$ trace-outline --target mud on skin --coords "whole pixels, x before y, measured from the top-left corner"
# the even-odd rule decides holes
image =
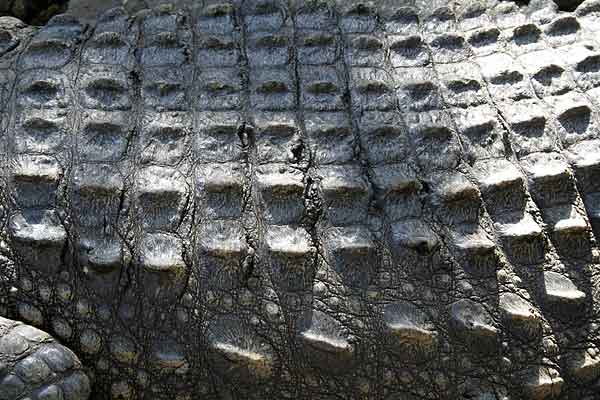
[[[0,319],[0,399],[348,399],[595,399],[600,391],[598,246],[594,234],[600,234],[600,42],[600,0],[585,1],[574,12],[559,12],[553,2],[537,2],[530,8],[493,0],[453,4],[401,5],[397,3],[244,1],[231,3],[206,1],[186,13],[165,7],[129,15],[119,8],[108,11],[90,28],[63,14],[37,30],[10,18],[0,19],[1,196],[0,201],[0,311],[9,319]]]

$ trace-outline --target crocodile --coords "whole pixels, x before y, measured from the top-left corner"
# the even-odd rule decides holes
[[[495,0],[454,1],[354,1],[203,0],[187,11],[164,6],[130,15],[122,8],[107,10],[91,27],[68,15],[58,15],[38,29],[11,18],[0,18],[0,315],[0,399],[329,399],[532,399],[597,399],[600,394],[600,248],[595,238],[600,226],[600,0],[585,0],[572,11],[561,11],[554,2],[538,0],[527,5]]]

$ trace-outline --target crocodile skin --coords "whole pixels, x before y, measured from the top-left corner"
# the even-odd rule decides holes
[[[0,400],[10,400],[20,398],[25,398],[39,400],[86,400],[90,393],[90,386],[89,379],[82,371],[82,365],[75,355],[69,350],[56,342],[46,333],[30,326],[0,317]]]
[[[596,399],[600,394],[599,270],[600,252],[594,235],[600,232],[600,0],[587,0],[573,12],[558,12],[550,1],[526,8],[510,2],[482,1],[436,2],[307,2],[247,1],[228,3],[207,0],[187,13],[166,7],[129,16],[121,8],[108,11],[90,29],[69,16],[57,16],[41,29],[17,27],[0,31],[1,183],[1,290],[10,297],[19,320],[46,329],[77,354],[90,373],[93,399],[513,399]]]

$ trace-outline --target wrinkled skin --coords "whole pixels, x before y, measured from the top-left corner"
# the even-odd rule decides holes
[[[78,355],[85,370],[72,372],[84,382],[89,377],[93,399],[595,399],[600,391],[598,247],[594,234],[600,234],[600,41],[600,0],[586,1],[573,12],[558,12],[553,3],[540,1],[527,8],[493,0],[452,4],[326,2],[205,2],[189,12],[175,12],[167,7],[130,16],[117,8],[101,16],[93,28],[58,15],[39,31],[7,20],[0,31],[0,105],[2,112],[1,283],[2,313],[47,331]]]

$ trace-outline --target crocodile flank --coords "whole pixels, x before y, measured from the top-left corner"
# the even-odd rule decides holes
[[[600,235],[600,0],[586,0],[572,12],[559,11],[552,1],[532,0],[530,6],[500,0],[414,1],[202,1],[187,11],[165,6],[131,15],[121,8],[108,10],[90,27],[67,15],[54,16],[44,27],[32,27],[10,18],[0,18],[0,314],[12,320],[0,319],[0,400],[86,400],[127,400],[266,399],[495,400],[600,399],[600,249],[594,235]],[[51,348],[70,365],[56,371],[44,356]]]

